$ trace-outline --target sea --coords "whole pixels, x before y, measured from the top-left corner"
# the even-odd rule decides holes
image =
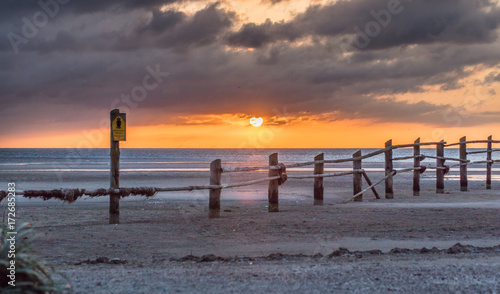
[[[278,153],[279,162],[287,164],[313,161],[316,155],[323,153],[326,160],[351,158],[358,149],[196,149],[149,149],[143,148],[133,149],[121,148],[120,153],[120,187],[142,186],[171,187],[208,184],[210,162],[216,159],[221,159],[223,167],[248,166],[267,166],[270,153]],[[34,149],[2,148],[0,152],[0,186],[0,190],[5,190],[8,182],[16,182],[19,189],[95,188],[104,188],[109,187],[110,154],[109,149]],[[384,153],[364,160],[363,169],[373,172],[382,172],[384,168]],[[484,181],[485,164],[470,166],[471,180]],[[352,170],[352,162],[325,165],[325,172],[338,172]],[[393,158],[413,156],[413,148],[394,150]],[[413,166],[413,158],[395,162],[395,168],[407,168]],[[312,173],[313,166],[288,169],[288,173]],[[446,148],[445,157],[459,158],[459,150],[454,148]],[[486,154],[469,154],[468,159],[472,161],[485,161]],[[234,176],[226,178],[226,182],[253,179],[250,172],[248,177],[240,175],[241,179]],[[435,149],[421,148],[421,154],[435,156]],[[436,166],[436,159],[425,159],[421,165]],[[361,149],[363,155],[379,149]],[[426,178],[434,178],[435,172],[426,172]],[[457,165],[457,161],[447,161],[446,164]],[[266,169],[256,173],[262,176],[266,174]],[[458,165],[451,169],[456,173]],[[458,177],[451,172],[449,177]],[[470,149],[467,151],[476,151],[482,149]],[[494,167],[494,174],[500,170]],[[494,175],[494,179],[498,179],[498,175]]]

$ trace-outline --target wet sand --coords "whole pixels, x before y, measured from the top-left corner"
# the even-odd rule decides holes
[[[458,181],[446,180],[446,194],[434,194],[434,180],[423,178],[421,196],[411,196],[411,173],[395,178],[395,199],[375,199],[371,191],[364,194],[364,202],[340,204],[352,194],[352,176],[325,180],[325,205],[313,206],[312,180],[290,180],[280,188],[280,213],[267,213],[267,186],[260,185],[222,192],[222,210],[220,219],[208,219],[208,191],[162,194],[150,198],[132,197],[121,200],[120,225],[108,225],[108,198],[86,199],[70,204],[53,201],[18,199],[18,220],[32,223],[37,234],[33,246],[37,255],[68,276],[76,293],[92,293],[233,292],[344,292],[386,292],[391,291],[414,292],[498,292],[500,253],[496,246],[500,245],[500,183],[495,181],[492,190],[485,190],[483,181],[470,181],[470,192],[459,192]],[[457,243],[491,248],[483,252],[412,254],[388,254],[392,248],[448,248]],[[344,256],[329,258],[329,254],[341,247],[360,251],[380,250],[384,255]],[[175,261],[189,255],[199,257],[212,255],[224,259],[200,262],[195,259],[182,262]],[[99,257],[114,260],[119,264],[95,263]],[[271,254],[282,254],[284,259],[257,259]],[[372,181],[380,178],[382,173],[372,173]],[[377,188],[383,198],[383,184]]]

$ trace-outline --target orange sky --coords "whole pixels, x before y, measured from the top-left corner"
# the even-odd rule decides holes
[[[98,17],[75,4],[72,17],[54,18],[28,45],[22,44],[20,53],[0,52],[1,60],[12,60],[4,70],[10,75],[0,82],[2,108],[0,136],[0,148],[105,148],[109,146],[109,131],[105,117],[112,108],[119,107],[124,111],[123,94],[130,96],[146,79],[150,85],[156,81],[147,75],[148,69],[159,67],[170,74],[133,103],[127,114],[127,141],[121,143],[121,148],[329,148],[380,147],[391,138],[395,144],[411,143],[419,136],[423,142],[444,140],[452,142],[465,135],[470,139],[500,138],[500,85],[499,40],[488,36],[500,33],[500,29],[490,27],[475,19],[481,13],[493,12],[492,8],[475,10],[465,1],[458,1],[460,7],[455,11],[462,21],[451,22],[439,37],[421,41],[421,36],[437,31],[413,21],[417,16],[446,19],[450,7],[431,9],[417,3],[403,15],[391,15],[393,22],[373,38],[373,46],[347,52],[340,46],[342,40],[357,36],[353,27],[374,22],[369,10],[386,8],[366,1],[317,1],[223,0],[218,5],[197,1],[172,1],[161,7],[144,5],[141,9],[125,6],[122,12],[104,9]],[[460,22],[472,20],[485,32],[476,39],[463,30]],[[264,117],[264,125],[258,128],[250,126],[249,117]],[[70,38],[76,45],[72,47],[57,41],[60,36]],[[399,41],[398,36],[412,31],[405,26],[418,31],[417,37],[409,35]],[[342,16],[342,8],[348,17],[341,21],[331,20],[330,15]],[[170,48],[169,42],[180,42]],[[274,109],[287,109],[278,114]],[[69,34],[81,30],[85,33]],[[360,19],[361,23],[350,21]]]
[[[438,128],[416,124],[384,123],[372,125],[368,122],[358,121],[343,121],[334,123],[314,122],[307,122],[289,126],[263,126],[256,128],[249,126],[236,127],[227,125],[187,126],[163,125],[143,127],[127,126],[127,141],[119,143],[122,148],[355,148],[375,148],[382,147],[387,140],[393,139],[394,144],[404,144],[413,142],[417,137],[421,137],[423,142],[437,141],[444,139],[449,142],[457,142],[459,138],[465,135],[470,139],[485,139],[490,135],[500,139],[500,134],[493,132],[500,129],[500,123],[478,127],[446,128]],[[109,129],[95,129],[85,131],[70,133],[44,133],[37,135],[17,136],[3,140],[1,148],[109,148]]]
[[[467,121],[472,114],[487,111],[500,110],[500,98],[487,92],[485,87],[473,85],[475,80],[483,79],[489,69],[482,69],[462,81],[467,87],[444,93],[437,87],[429,87],[425,93],[399,95],[394,99],[409,101],[413,103],[420,101],[438,101],[452,105],[462,110],[449,114],[443,113],[443,126],[429,125],[425,123],[403,123],[377,122],[365,119],[346,119],[329,121],[323,116],[292,115],[284,116],[286,109],[274,117],[265,117],[264,125],[257,128],[251,126],[249,122],[250,114],[202,115],[184,115],[170,118],[168,124],[139,126],[133,125],[134,117],[129,114],[127,118],[127,142],[121,142],[121,148],[358,148],[381,148],[387,140],[393,139],[394,144],[403,144],[412,142],[420,136],[423,143],[443,140],[456,142],[461,136],[466,136],[470,139],[485,139],[490,135],[500,139],[500,123],[484,124],[466,127]],[[21,132],[14,135],[4,136],[0,141],[0,148],[109,148],[109,128],[89,128],[70,131],[53,130]],[[279,121],[289,121],[286,125],[269,125],[269,121]],[[497,82],[494,88],[500,94],[500,87]]]

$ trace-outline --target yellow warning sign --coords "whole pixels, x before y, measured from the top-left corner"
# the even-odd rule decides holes
[[[125,113],[120,113],[113,119],[112,124],[112,131],[113,141],[126,141],[126,117]]]

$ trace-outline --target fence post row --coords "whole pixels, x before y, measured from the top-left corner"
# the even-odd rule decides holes
[[[385,176],[387,176],[391,174],[393,170],[393,151],[391,147],[392,147],[392,140],[390,140],[385,143],[385,148],[387,149],[385,152]],[[392,199],[394,198],[393,191],[393,177],[391,176],[385,180],[385,195],[386,199]]]
[[[436,193],[441,194],[445,193],[444,192],[444,176],[445,172],[444,168],[445,159],[443,159],[444,155],[444,140],[441,141],[441,142],[436,145],[436,157],[438,157],[436,160]]]
[[[120,156],[119,141],[114,141],[112,127],[113,121],[118,114],[119,116],[119,109],[115,109],[110,112],[110,189],[119,189],[119,160]],[[109,220],[109,224],[119,224],[119,207],[120,195],[112,192],[110,193]]]
[[[271,212],[279,212],[279,181],[277,180],[271,180],[270,182],[269,180],[268,195],[268,211]],[[278,159],[278,153],[274,153],[269,156],[269,166],[276,166],[279,164]],[[274,177],[279,175],[279,171],[276,169],[271,169],[270,167],[268,175],[270,177]]]
[[[354,172],[356,173],[353,173],[353,195],[355,195],[362,191],[362,174],[358,172]],[[358,170],[362,169],[362,160],[360,159],[356,159],[354,160],[353,161],[353,170]],[[363,200],[363,194],[360,194],[360,195],[354,198],[353,201],[358,202],[364,201]],[[360,158],[361,156],[361,150],[358,150],[357,152],[353,154],[353,158]]]
[[[459,159],[460,157],[460,190],[463,191],[468,191],[467,169],[467,151],[466,142],[466,138],[465,136],[460,139]]]
[[[317,177],[315,178],[314,179],[314,205],[323,205],[324,195],[324,190],[323,177]],[[321,163],[315,163],[314,168],[314,174],[316,175],[325,173],[324,172],[324,164],[323,162]],[[324,153],[321,153],[314,158],[314,161],[323,161],[324,159]]]
[[[110,190],[98,189],[94,191],[87,191],[83,189],[66,189],[47,191],[37,191],[29,190],[21,192],[24,197],[37,197],[42,196],[46,199],[54,198],[71,202],[85,194],[92,197],[110,195],[109,224],[119,224],[119,203],[121,196],[136,195],[152,196],[159,191],[209,190],[209,218],[220,218],[220,213],[222,182],[222,168],[220,159],[213,160],[210,165],[210,186],[196,186],[169,188],[124,188],[120,190],[119,171],[119,160],[120,156],[119,141],[124,141],[124,130],[120,130],[122,137],[113,137],[113,130],[116,126],[117,116],[122,116],[125,122],[125,114],[120,114],[117,108],[110,112],[111,127],[110,144]],[[393,177],[396,172],[393,168],[393,148],[413,147],[413,196],[419,196],[421,188],[420,183],[421,174],[427,169],[421,163],[425,156],[421,154],[421,145],[431,145],[436,144],[436,193],[444,194],[444,179],[450,168],[445,163],[445,141],[441,139],[439,143],[421,143],[421,139],[417,138],[413,144],[393,146],[391,139],[385,143],[385,149],[370,153],[367,157],[385,153],[385,177],[373,185],[366,174],[362,169],[362,153],[360,149],[352,155],[353,169],[353,194],[352,199],[356,202],[363,202],[363,193],[371,187],[378,200],[379,196],[373,187],[385,181],[385,191],[387,199],[394,199],[393,182]],[[448,144],[447,146],[454,146],[459,145],[460,191],[468,191],[467,165],[471,162],[467,161],[467,154],[486,153],[486,189],[492,189],[492,164],[497,161],[492,160],[492,153],[500,149],[493,149],[493,143],[500,143],[499,141],[493,141],[491,134],[486,141],[482,140],[468,142],[465,136],[460,139],[459,143]],[[268,178],[231,185],[224,186],[230,188],[268,181],[268,212],[279,212],[279,187],[286,179],[286,165],[279,164],[278,153],[274,153],[269,156]],[[314,176],[298,177],[291,178],[314,178],[314,205],[323,205],[324,197],[324,152],[314,157]],[[479,151],[467,152],[467,143],[483,143],[487,143],[486,151]],[[262,166],[244,169],[237,168],[232,171],[255,170],[261,170]],[[369,186],[366,190],[362,189],[362,180],[364,176]],[[6,197],[7,191],[0,191],[0,201]],[[291,167],[302,166],[313,164],[309,163],[291,165]],[[412,158],[412,156],[395,158],[401,160]],[[412,167],[401,171],[412,171]],[[344,162],[350,159],[344,159],[337,162]],[[458,160],[455,158],[447,158],[451,160]],[[326,176],[338,176],[336,174]]]
[[[493,165],[492,158],[492,136],[489,136],[488,138],[487,149],[487,154],[486,161],[487,159],[487,164],[486,169],[487,167],[486,174],[486,189],[491,189],[491,181],[492,163]]]
[[[415,168],[413,172],[413,195],[415,196],[419,196],[420,194],[420,176],[421,172],[420,167],[420,159],[421,161],[420,154],[420,138],[419,138],[414,141],[414,153],[413,151],[414,159],[414,168]]]
[[[220,217],[220,204],[221,188],[215,189],[210,188],[209,193],[209,218],[216,218]],[[222,160],[218,159],[211,162],[210,167],[210,185],[221,185],[221,178],[222,170],[221,165],[221,161]]]

